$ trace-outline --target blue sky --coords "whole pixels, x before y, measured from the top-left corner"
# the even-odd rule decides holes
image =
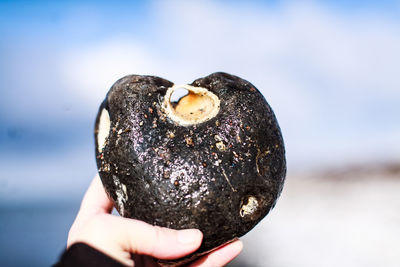
[[[14,198],[33,197],[40,195],[67,195],[76,188],[84,188],[95,171],[93,150],[92,129],[97,108],[111,85],[120,77],[132,73],[157,75],[178,83],[187,83],[216,71],[226,71],[248,80],[261,90],[278,117],[285,139],[290,170],[346,165],[355,163],[395,160],[400,159],[400,83],[398,76],[400,57],[400,1],[247,1],[183,1],[89,2],[1,1],[0,6],[0,158],[4,165],[0,171],[0,201]],[[40,190],[32,190],[32,185],[39,185]]]

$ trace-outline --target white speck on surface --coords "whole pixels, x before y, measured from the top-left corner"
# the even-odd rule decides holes
[[[97,139],[98,146],[98,150],[100,153],[103,149],[105,145],[107,139],[109,135],[110,127],[110,119],[108,111],[105,109],[103,109],[100,116],[98,128]]]
[[[257,209],[258,207],[258,203],[257,199],[253,196],[249,196],[247,199],[246,204],[243,203],[240,210],[240,216],[242,217],[253,214]]]
[[[215,166],[219,166],[222,161],[223,160],[216,160],[214,163]]]
[[[219,135],[215,135],[214,137],[215,141],[222,141],[223,140]]]
[[[231,188],[233,192],[236,192],[236,190],[232,185],[224,169],[222,167],[222,172],[226,180]]]
[[[216,143],[216,146],[218,150],[222,152],[226,151],[226,147],[224,143],[222,142],[224,141],[220,141]]]
[[[113,175],[113,180],[116,187],[117,202],[119,210],[120,215],[123,216],[124,216],[125,210],[124,206],[126,203],[128,199],[127,190],[126,185],[121,183],[117,176]]]

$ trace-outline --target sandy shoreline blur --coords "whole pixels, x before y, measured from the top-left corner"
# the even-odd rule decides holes
[[[284,189],[275,209],[258,225],[242,239],[245,245],[243,253],[229,266],[238,267],[290,267],[305,266],[309,267],[352,266],[373,267],[377,266],[394,267],[400,266],[400,165],[396,164],[356,166],[296,174],[289,172]],[[3,203],[0,208],[0,266],[49,266],[54,263],[65,246],[67,232],[76,214],[80,199],[63,203],[54,199],[53,201],[18,203],[14,205]],[[22,252],[25,257],[19,257]]]
[[[400,266],[400,164],[388,164],[376,166],[354,166],[349,168],[307,173],[293,175],[289,173],[284,190],[278,203],[274,210],[252,231],[243,238],[245,249],[238,259],[229,266],[258,266],[262,267],[277,266],[361,266],[366,267],[371,266]]]

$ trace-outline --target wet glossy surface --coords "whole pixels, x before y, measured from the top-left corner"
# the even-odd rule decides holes
[[[216,73],[193,82],[193,86],[206,88],[218,96],[221,102],[219,113],[213,118],[203,123],[185,127],[174,124],[162,111],[161,104],[167,89],[174,84],[168,81],[154,76],[127,76],[116,82],[110,90],[100,109],[106,108],[110,114],[111,122],[110,133],[102,152],[96,154],[100,176],[121,215],[142,220],[153,224],[177,229],[190,228],[199,228],[204,234],[204,242],[198,252],[206,251],[244,234],[254,227],[273,207],[282,189],[286,171],[285,153],[281,133],[274,114],[264,98],[255,87],[243,79],[224,73]]]

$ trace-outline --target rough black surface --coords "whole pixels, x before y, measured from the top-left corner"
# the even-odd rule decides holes
[[[272,110],[260,92],[250,83],[238,77],[224,73],[215,73],[195,81],[191,85],[206,88],[220,98],[220,112],[213,118],[200,124],[185,127],[174,124],[162,111],[161,104],[167,89],[174,84],[159,77],[131,75],[118,80],[111,88],[99,111],[104,108],[109,111],[111,122],[111,129],[105,146],[100,154],[97,150],[97,137],[96,141],[96,156],[101,180],[121,215],[145,221],[152,224],[176,229],[197,228],[203,232],[204,239],[198,253],[207,251],[243,235],[253,228],[274,206],[283,186],[286,173],[285,151],[280,128]],[[255,212],[248,214],[241,213],[242,205],[246,205],[250,196],[254,197],[259,204]],[[99,116],[98,115],[95,132],[97,135]]]

